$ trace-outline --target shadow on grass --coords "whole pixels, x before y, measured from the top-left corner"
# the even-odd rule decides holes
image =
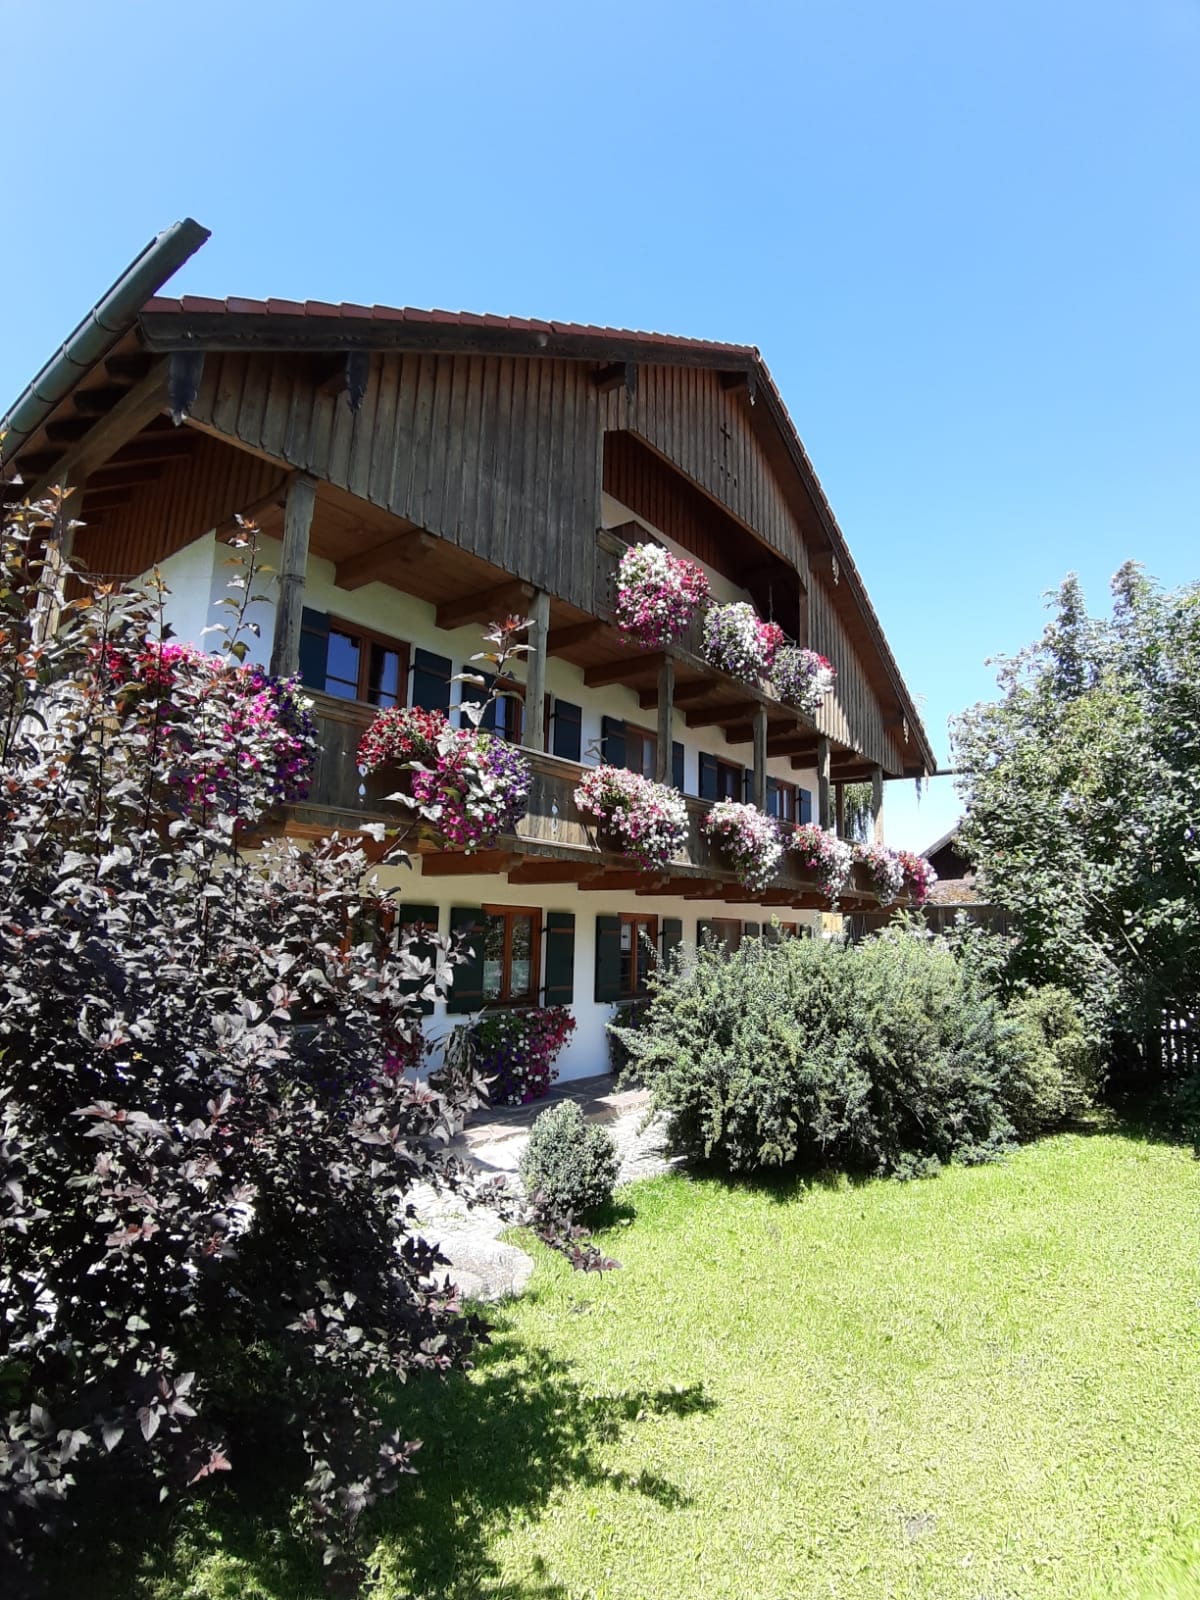
[[[456,1373],[443,1383],[421,1377],[397,1392],[386,1421],[423,1445],[416,1459],[417,1471],[365,1516],[361,1530],[371,1578],[388,1597],[420,1596],[424,1600],[566,1600],[565,1592],[536,1571],[517,1585],[503,1581],[493,1546],[508,1525],[539,1520],[555,1491],[569,1481],[649,1498],[668,1512],[687,1503],[678,1487],[654,1473],[614,1474],[604,1463],[605,1449],[654,1415],[700,1416],[715,1406],[701,1385],[595,1396],[585,1391],[565,1363],[513,1335],[500,1313],[471,1378]],[[242,1458],[231,1476],[173,1514],[155,1505],[133,1504],[111,1485],[88,1497],[87,1515],[69,1543],[42,1566],[42,1595],[79,1594],[80,1572],[87,1572],[89,1600],[139,1600],[152,1595],[172,1600],[321,1600],[329,1593],[318,1550],[295,1536],[293,1516],[304,1474],[301,1461],[266,1455],[253,1461]],[[369,1594],[371,1583],[339,1592]]]

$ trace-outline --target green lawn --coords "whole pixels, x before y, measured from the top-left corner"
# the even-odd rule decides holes
[[[601,1278],[578,1276],[544,1255],[527,1298],[498,1315],[497,1337],[472,1377],[428,1393],[403,1425],[426,1439],[421,1474],[379,1514],[377,1597],[505,1596],[515,1600],[682,1600],[687,1597],[987,1600],[1200,1595],[1200,1172],[1187,1149],[1109,1134],[1058,1137],[995,1167],[951,1170],[932,1182],[821,1186],[781,1196],[670,1177],[626,1192],[631,1220],[607,1237],[624,1270]],[[172,1568],[135,1591],[159,1600],[298,1600],[323,1593],[317,1572],[289,1541],[232,1516],[190,1516],[179,1531]]]

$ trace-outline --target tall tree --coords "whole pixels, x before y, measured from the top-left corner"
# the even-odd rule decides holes
[[[1138,1046],[1157,1030],[1163,1007],[1196,1006],[1200,982],[1200,584],[1168,592],[1129,562],[1114,577],[1112,615],[1092,618],[1074,575],[1066,580],[1053,600],[1054,616],[1038,643],[999,664],[1000,700],[969,709],[953,725],[953,741],[965,814],[961,840],[986,878],[991,898],[1017,915],[1020,933],[1013,964],[1018,978],[1064,984],[1082,1001],[1095,1034]]]

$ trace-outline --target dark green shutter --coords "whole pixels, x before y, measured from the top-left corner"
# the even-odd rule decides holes
[[[798,791],[798,819],[800,823],[812,823],[812,794],[801,787]]]
[[[453,968],[453,983],[448,997],[447,1010],[451,1013],[466,1013],[479,1009],[483,1001],[484,938],[484,914],[481,908],[468,908],[454,907],[450,913],[450,932],[456,946],[461,935],[461,952],[468,955],[468,960]]]
[[[427,905],[416,905],[405,902],[397,907],[396,919],[399,930],[415,929],[419,932],[411,951],[416,959],[432,958],[434,953],[431,935],[436,935],[438,929],[439,913],[437,906]],[[434,1011],[434,1003],[427,999],[420,1002],[420,1013],[427,1016]],[[409,987],[412,992],[420,986],[414,981]]]
[[[773,921],[764,925],[762,931],[762,936],[764,944],[776,945],[782,942],[782,932],[779,922]]]
[[[620,981],[620,934],[621,922],[619,917],[598,915],[596,919],[595,942],[595,1001],[600,1002],[621,1000],[622,996]]]
[[[767,814],[778,819],[781,817],[781,793],[778,780],[768,775],[766,783],[766,808]]]
[[[718,770],[716,757],[706,752],[701,752],[699,759],[699,788],[700,798],[712,801],[718,800]]]
[[[762,927],[759,922],[744,921],[742,925],[742,933],[743,937],[748,938],[752,937],[756,938],[761,936]]]
[[[450,659],[418,647],[414,652],[411,704],[415,708],[448,712],[450,704],[450,681],[452,674],[452,663]]]
[[[742,801],[746,804],[753,804],[753,773],[752,769],[747,768],[742,770]]]
[[[581,761],[582,747],[581,741],[582,711],[580,706],[555,698],[552,719],[553,738],[551,748],[554,755],[577,762]]]
[[[626,758],[626,726],[624,720],[607,717],[602,717],[601,759],[604,764],[615,767],[624,767]]]
[[[494,675],[480,672],[472,665],[468,664],[467,670],[483,679],[483,684],[462,682],[461,702],[476,704],[488,702],[486,710],[478,725],[480,729],[491,731],[495,729],[496,713],[496,700],[491,698],[495,680]],[[460,726],[469,729],[475,725],[460,710]]]
[[[299,650],[299,670],[302,683],[306,687],[321,691],[325,689],[327,670],[329,615],[304,606],[302,610],[302,625]]]
[[[661,924],[661,937],[662,959],[664,963],[668,962],[681,943],[683,935],[683,927],[682,920],[678,918],[663,918]]]
[[[678,741],[672,741],[672,785],[682,794],[685,790],[685,752],[684,745]]]
[[[544,1000],[545,1005],[572,1005],[574,998],[575,918],[573,913],[548,912],[545,919],[546,941]]]
[[[697,946],[702,949],[706,940],[712,936],[712,923],[710,919],[699,919],[697,926]]]

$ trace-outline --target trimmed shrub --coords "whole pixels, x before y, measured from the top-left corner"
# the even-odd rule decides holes
[[[1057,986],[1049,986],[1013,1000],[1006,1011],[1010,1029],[1007,1052],[1008,1068],[1004,1086],[1005,1108],[1019,1135],[1027,1137],[1046,1131],[1080,1114],[1093,1103],[1099,1072],[1099,1056],[1094,1044],[1085,1033],[1081,1010],[1071,993]]]
[[[658,979],[641,1029],[617,1031],[659,1109],[668,1114],[677,1146],[693,1157],[711,1160],[735,1173],[797,1165],[836,1165],[873,1173],[918,1174],[951,1159],[974,1161],[991,1158],[1013,1143],[1017,1130],[1009,1108],[1010,1076],[1022,1109],[1032,1094],[1025,1077],[1008,1072],[1008,1044],[1018,1031],[986,984],[940,940],[903,928],[858,945],[841,947],[821,940],[746,941],[736,953],[701,948],[693,962]]]
[[[530,1196],[540,1194],[545,1209],[577,1217],[610,1202],[620,1166],[616,1145],[606,1129],[586,1122],[577,1103],[565,1101],[544,1111],[534,1122],[528,1144],[520,1162],[520,1174]]]

